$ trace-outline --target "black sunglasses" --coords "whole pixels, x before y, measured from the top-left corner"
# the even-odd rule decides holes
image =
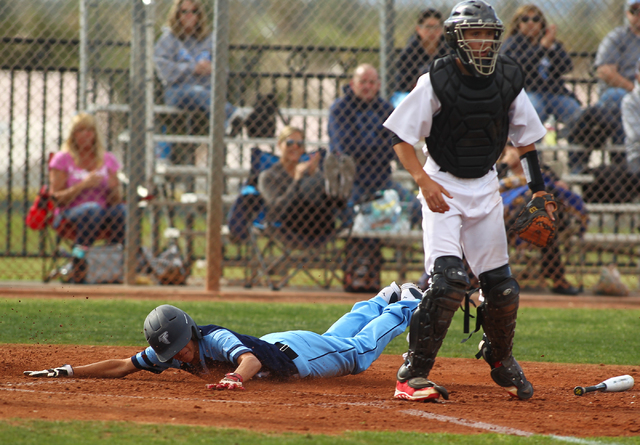
[[[180,12],[183,15],[189,14],[190,13],[197,14],[199,13],[199,9],[198,8],[195,8],[191,9],[181,9]]]
[[[627,11],[633,15],[639,15],[640,13],[640,8],[631,8]]]
[[[521,22],[526,23],[530,20],[535,23],[537,23],[541,21],[542,19],[541,17],[536,15],[537,16],[528,17],[530,16],[524,16],[520,18]]]
[[[287,146],[292,146],[295,144],[296,144],[301,147],[304,147],[304,140],[301,140],[287,139],[285,142]]]

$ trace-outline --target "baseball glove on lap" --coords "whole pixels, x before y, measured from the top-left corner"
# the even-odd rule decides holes
[[[554,206],[554,211],[557,210],[557,205],[552,194],[546,194],[540,197],[534,197],[522,210],[519,214],[510,230],[516,232],[520,238],[530,243],[540,247],[546,247],[550,245],[555,237],[556,231],[555,222],[550,219],[545,207],[546,203],[551,202]]]

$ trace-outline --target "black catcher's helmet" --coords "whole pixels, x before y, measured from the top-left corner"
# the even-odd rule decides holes
[[[170,360],[187,345],[192,338],[201,339],[202,337],[199,329],[193,320],[187,313],[176,307],[169,305],[161,305],[151,311],[145,320],[144,325],[144,334],[149,344],[155,351],[160,361],[165,362]]]
[[[491,75],[494,71],[499,49],[501,45],[504,32],[504,26],[492,6],[481,0],[467,0],[455,5],[449,17],[444,23],[444,32],[446,41],[450,47],[454,49],[464,66],[476,77]],[[487,53],[483,55],[477,51],[474,53],[469,45],[470,41],[464,38],[464,29],[489,29],[494,31],[494,38]]]

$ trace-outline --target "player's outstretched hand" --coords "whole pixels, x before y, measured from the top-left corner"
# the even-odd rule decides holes
[[[55,368],[47,369],[39,371],[23,371],[24,375],[32,377],[46,377],[50,378],[67,377],[72,377],[74,374],[73,369],[70,365],[66,364],[62,366]]]
[[[218,390],[244,390],[243,384],[243,379],[241,375],[236,373],[227,373],[223,379],[219,383],[215,384],[207,384],[206,387],[207,389]]]

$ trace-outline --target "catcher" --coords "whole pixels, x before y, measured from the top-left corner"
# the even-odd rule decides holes
[[[232,370],[216,383],[206,384],[207,389],[221,390],[244,389],[244,383],[254,377],[285,379],[293,377],[335,377],[363,372],[377,359],[390,341],[405,331],[423,293],[414,285],[407,283],[400,287],[394,282],[369,300],[356,303],[351,311],[341,317],[322,335],[307,331],[291,331],[268,334],[259,338],[234,332],[216,325],[198,326],[187,313],[171,305],[161,305],[150,312],[144,323],[144,334],[150,346],[130,358],[112,359],[81,366],[64,365],[60,367],[38,371],[24,371],[25,376],[36,377],[119,378],[143,370],[158,374],[169,368],[182,369],[209,382],[217,380],[213,372],[225,367]]]
[[[430,281],[422,302],[412,318],[407,358],[398,371],[394,397],[414,401],[433,400],[445,395],[428,378],[455,312],[465,297],[470,283],[463,261],[463,256],[478,279],[485,299],[479,319],[487,340],[481,346],[481,355],[490,367],[492,380],[512,395],[523,400],[533,397],[533,388],[512,353],[519,300],[519,287],[510,270],[507,239],[495,165],[508,139],[516,146],[533,197],[541,197],[546,194],[535,145],[545,134],[545,129],[524,89],[524,72],[515,61],[499,53],[505,27],[492,6],[481,0],[466,0],[455,6],[444,24],[445,40],[455,53],[435,60],[429,72],[420,77],[416,86],[396,108],[383,125],[394,133],[393,144],[399,159],[419,187],[423,213],[422,223],[425,253],[425,269],[430,275]],[[423,152],[428,158],[423,166],[413,147],[424,139]],[[551,201],[542,205],[552,223],[555,205]],[[543,221],[535,219],[534,232]]]

